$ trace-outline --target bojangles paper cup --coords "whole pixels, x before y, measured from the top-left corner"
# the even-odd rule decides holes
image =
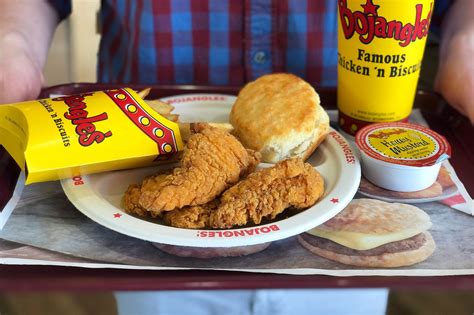
[[[406,121],[412,108],[421,66],[425,45],[434,4],[434,0],[338,0],[338,96],[339,124],[342,130],[349,134],[353,135],[362,127],[374,122]]]
[[[11,211],[22,187],[22,177],[25,184],[52,180],[105,171],[145,166],[161,159],[168,159],[184,148],[178,124],[165,119],[145,103],[133,90],[126,88],[39,100],[0,106],[0,217]]]

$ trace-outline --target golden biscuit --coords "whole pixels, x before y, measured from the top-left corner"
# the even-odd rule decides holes
[[[329,117],[320,104],[319,96],[311,85],[295,75],[283,73],[264,75],[254,81],[247,84],[240,92],[231,110],[230,121],[234,128],[234,133],[246,147],[259,151],[262,155],[262,161],[273,163],[289,158],[300,157],[304,159],[308,158],[315,149],[325,138],[329,130]]]
[[[390,203],[373,199],[362,198],[352,200],[344,210],[330,220],[319,226],[317,228],[328,231],[345,231],[361,233],[378,234],[384,234],[422,227],[426,230],[431,226],[430,218],[424,211],[413,205],[398,203]]]

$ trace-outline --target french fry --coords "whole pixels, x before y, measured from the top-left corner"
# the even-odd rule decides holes
[[[141,97],[139,98],[145,99],[148,95],[151,89],[152,88],[147,88],[138,92],[136,93]]]
[[[234,127],[229,123],[221,123],[209,122],[208,124],[211,126],[225,130],[230,133],[234,130]]]
[[[161,115],[163,116],[169,120],[174,122],[178,122],[179,118],[179,115],[175,114],[163,114],[165,115]]]
[[[179,122],[179,115],[171,112],[175,109],[172,105],[161,101],[157,99],[149,100],[145,100],[146,96],[148,96],[151,89],[147,88],[138,92],[138,95],[153,109],[158,113],[167,119],[174,122],[178,123],[180,131],[181,136],[184,142],[188,141],[190,136],[194,133],[194,123],[187,123]],[[208,124],[214,127],[222,129],[230,133],[234,130],[233,126],[229,123],[221,123],[209,122]]]
[[[174,111],[174,107],[173,106],[159,100],[145,100],[145,102],[157,112],[161,114],[162,115],[170,114],[173,109]]]
[[[178,122],[179,118],[179,116],[180,115],[171,113],[174,108],[173,106],[167,103],[161,101],[157,99],[153,99],[155,100],[144,100],[152,109],[162,116],[173,122]],[[140,93],[146,91],[143,95],[148,94],[149,91],[144,90],[139,92]]]

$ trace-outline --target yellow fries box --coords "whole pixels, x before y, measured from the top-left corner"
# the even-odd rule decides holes
[[[126,88],[80,94],[13,104],[0,105],[0,229],[3,225],[1,217],[8,217],[19,198],[23,185],[28,184],[65,178],[106,171],[147,166],[159,160],[170,159],[183,149],[183,145],[178,124],[168,120],[157,113],[140,98],[132,89]]]

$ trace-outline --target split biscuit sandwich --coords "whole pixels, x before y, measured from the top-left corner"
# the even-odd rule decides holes
[[[298,240],[302,246],[311,252],[322,257],[348,265],[363,267],[397,267],[413,265],[427,259],[435,251],[435,243],[430,233],[426,231],[432,226],[429,216],[423,211],[415,206],[398,203],[391,203],[370,199],[354,199],[343,211],[325,223],[305,233],[298,235]]]
[[[262,76],[244,86],[240,92],[232,108],[229,119],[234,128],[234,133],[245,147],[258,151],[262,154],[262,162],[275,163],[281,160],[297,157],[307,159],[325,138],[329,130],[329,117],[321,105],[319,96],[311,85],[302,79],[294,75],[286,73],[276,73]]]

